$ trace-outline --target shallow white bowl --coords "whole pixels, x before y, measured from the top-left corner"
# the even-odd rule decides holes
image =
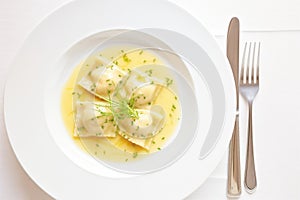
[[[57,10],[41,22],[29,36],[12,64],[12,69],[5,88],[4,107],[5,121],[10,142],[18,159],[25,170],[36,183],[54,198],[63,199],[88,199],[92,198],[111,199],[122,198],[139,199],[142,195],[144,199],[183,199],[203,183],[216,166],[227,148],[232,131],[235,112],[235,86],[228,62],[213,38],[202,25],[187,13],[170,3],[162,1],[144,1],[134,0],[129,4],[123,1],[114,0],[108,1],[104,0],[100,1],[94,0],[87,1],[79,0],[70,3]],[[82,49],[97,40],[96,34],[107,30],[128,29],[146,29],[148,28],[162,29],[173,31],[187,39],[174,41],[160,33],[159,38],[171,48],[197,66],[202,78],[196,88],[203,93],[204,104],[200,102],[199,111],[203,110],[205,114],[211,112],[211,118],[203,116],[199,121],[203,122],[193,142],[183,156],[167,168],[145,175],[130,175],[118,172],[104,166],[99,169],[99,162],[93,161],[74,146],[64,136],[60,137],[54,134],[65,134],[59,126],[49,127],[49,114],[46,109],[57,109],[57,107],[48,107],[46,90],[49,85],[49,77],[57,70],[61,70],[57,64],[64,62],[74,66],[77,62],[71,63],[67,53],[70,49],[73,57],[77,53],[79,59],[83,59]],[[204,160],[199,160],[199,153],[205,137],[216,133],[220,136],[213,150]],[[198,50],[191,52],[184,50],[192,46]],[[118,13],[118,15],[112,17],[112,13]],[[146,34],[156,35],[150,31]],[[211,108],[206,106],[211,102]],[[181,184],[184,179],[186,184]],[[60,76],[55,78],[62,80]],[[166,15],[167,11],[172,14]],[[61,147],[68,144],[66,148]],[[185,43],[180,41],[190,41]]]

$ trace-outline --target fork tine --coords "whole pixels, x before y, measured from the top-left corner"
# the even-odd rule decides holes
[[[260,41],[258,44],[258,52],[257,59],[256,74],[256,83],[259,83],[259,68],[260,54]]]
[[[248,43],[246,41],[244,48],[243,56],[242,59],[242,63],[240,75],[240,83],[244,83],[244,73],[245,61],[245,57],[247,46]]]
[[[252,60],[251,75],[251,79],[250,83],[252,83],[253,85],[254,81],[254,75],[255,61],[255,57],[256,53],[255,55],[256,51],[256,42],[254,42],[254,46],[253,51]],[[249,70],[250,72],[250,69]]]
[[[249,83],[249,79],[250,67],[250,56],[252,43],[250,41],[249,48],[247,61],[246,76],[246,83]]]

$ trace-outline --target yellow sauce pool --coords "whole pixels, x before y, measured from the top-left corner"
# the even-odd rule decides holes
[[[74,97],[82,101],[90,101],[98,99],[76,84],[88,71],[90,63],[94,62],[92,57],[83,62],[76,66],[64,86],[62,91],[61,102],[61,108],[63,120],[67,131],[78,147],[101,159],[105,160],[126,162],[163,149],[165,144],[167,143],[176,131],[179,121],[180,121],[181,111],[180,103],[178,97],[166,87],[162,87],[158,96],[154,103],[163,107],[167,115],[165,126],[159,133],[152,138],[146,139],[146,144],[151,147],[148,150],[130,142],[119,134],[115,137],[107,138],[93,137],[81,138],[74,136],[75,118],[75,112],[73,106]],[[152,63],[163,64],[155,55],[148,51],[142,50],[136,51],[126,54],[126,56],[131,62],[127,62],[123,57],[119,55],[126,51],[126,48],[114,47],[98,53],[102,56],[114,61],[122,70],[126,71],[135,67]],[[80,97],[76,95],[80,93]]]

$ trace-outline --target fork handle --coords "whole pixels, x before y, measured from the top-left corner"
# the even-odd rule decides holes
[[[246,161],[245,174],[245,178],[244,182],[246,190],[250,193],[253,193],[255,190],[257,186],[256,172],[255,167],[254,157],[253,146],[253,138],[252,119],[252,103],[253,102],[249,103],[249,109],[248,128],[248,132],[247,151]]]
[[[230,141],[229,148],[228,172],[227,183],[227,196],[230,198],[236,198],[240,196],[241,194],[241,187],[240,166],[240,154],[239,133],[239,117],[237,114],[236,118],[233,132],[232,137]]]

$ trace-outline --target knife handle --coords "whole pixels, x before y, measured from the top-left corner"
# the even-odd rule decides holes
[[[239,197],[241,194],[241,180],[240,159],[240,152],[239,131],[239,116],[236,116],[235,124],[232,136],[229,147],[229,156],[228,167],[227,188],[227,196],[230,197]]]

